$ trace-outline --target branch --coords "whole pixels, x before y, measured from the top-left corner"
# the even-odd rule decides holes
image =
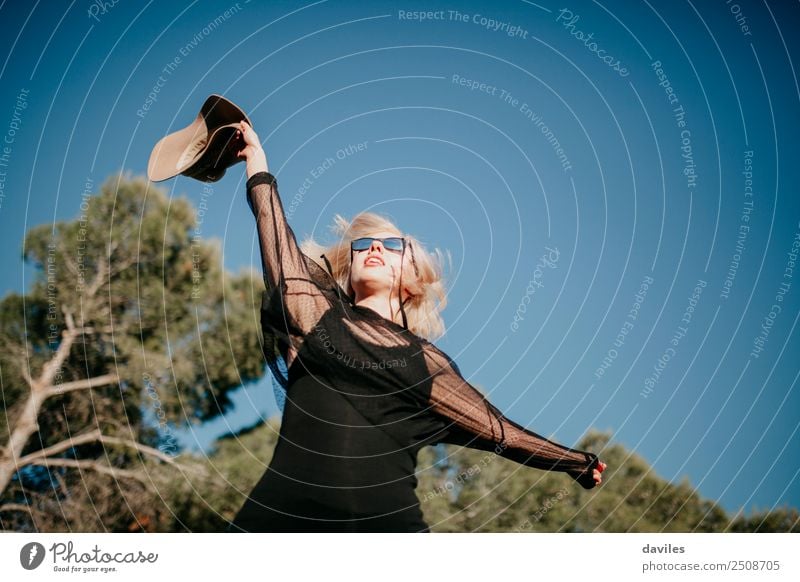
[[[113,332],[113,328],[110,326],[103,327],[88,327],[76,328],[76,332],[79,334],[90,335],[97,333],[104,333],[109,334]]]
[[[53,466],[61,466],[92,470],[115,477],[125,477],[135,479],[143,483],[147,484],[149,480],[133,471],[110,467],[97,462],[90,460],[66,459],[62,458],[44,458],[31,463],[36,465]]]
[[[143,453],[151,455],[163,461],[172,465],[176,465],[174,458],[171,457],[156,449],[129,439],[125,439],[117,437],[106,436],[102,436],[100,440],[104,443],[113,444],[119,444],[135,448]]]
[[[9,511],[23,511],[32,512],[32,507],[22,504],[12,503],[8,503],[0,506],[0,512]]]
[[[69,392],[89,388],[93,388],[118,383],[120,379],[118,375],[114,374],[107,374],[92,378],[62,383],[51,387],[47,389],[46,396],[59,395]]]
[[[42,373],[39,378],[35,383],[38,387],[45,387],[50,385],[57,370],[61,367],[68,356],[76,336],[75,327],[72,315],[68,310],[62,307],[68,329],[63,332],[63,340],[60,344],[55,354],[43,367]]]
[[[20,374],[28,385],[29,387],[33,388],[34,384],[34,381],[26,369],[27,365],[24,365],[19,367]]]
[[[17,466],[19,468],[29,464],[38,464],[39,460],[62,452],[79,445],[91,442],[98,441],[105,444],[118,444],[137,449],[139,452],[153,456],[167,463],[174,465],[176,464],[174,459],[158,450],[129,439],[107,436],[102,435],[99,429],[68,439],[46,448],[27,455],[19,459]]]
[[[48,395],[52,393],[52,389],[50,385],[57,372],[61,367],[68,356],[75,339],[82,334],[88,334],[95,333],[95,328],[89,327],[76,327],[73,316],[71,311],[62,306],[62,311],[64,315],[67,329],[62,332],[63,341],[60,344],[54,356],[44,365],[39,379],[35,381],[27,375],[23,368],[23,374],[31,386],[32,390],[37,389],[43,389]],[[77,386],[73,389],[78,389],[87,386]],[[70,385],[78,383],[65,383]]]
[[[17,464],[18,468],[35,462],[41,458],[60,453],[78,445],[84,444],[98,440],[102,435],[99,430],[95,430],[88,433],[74,437],[33,453],[27,455],[19,459]]]
[[[74,319],[71,311],[68,311],[66,307],[62,306],[62,311],[64,315],[66,324],[69,331],[75,331],[75,326]]]

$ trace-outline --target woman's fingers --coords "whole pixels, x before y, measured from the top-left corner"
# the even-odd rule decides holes
[[[260,171],[268,172],[268,166],[264,150],[257,135],[250,124],[243,120],[238,123],[237,134],[243,137],[245,145],[237,154],[238,157],[246,159],[247,165],[247,175],[251,176]]]
[[[597,485],[598,484],[602,482],[602,477],[600,473],[596,468],[593,472],[593,477]]]
[[[244,145],[246,146],[237,152],[237,157],[244,158],[248,158],[249,156],[249,145]],[[241,134],[241,132],[237,130],[237,134]]]
[[[241,131],[246,143],[253,146],[259,146],[260,144],[258,137],[254,130],[245,120],[240,121],[240,131]]]
[[[248,159],[261,146],[257,135],[250,125],[245,121],[239,121],[239,128],[236,133],[244,138],[245,147],[237,153],[237,157]]]
[[[603,462],[599,462],[597,468],[593,469],[593,477],[597,485],[602,482],[602,472],[607,468],[607,464]]]

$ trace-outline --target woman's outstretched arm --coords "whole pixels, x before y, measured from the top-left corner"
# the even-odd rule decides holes
[[[489,451],[524,465],[540,469],[566,472],[587,489],[591,489],[601,481],[600,473],[605,467],[594,453],[573,449],[556,443],[527,429],[507,418],[476,389],[464,379],[455,363],[443,352],[431,344],[425,346],[426,362],[432,377],[430,404],[434,412],[448,422],[447,435],[443,442]]]
[[[312,277],[305,257],[300,250],[293,232],[286,220],[275,177],[269,173],[266,157],[255,132],[246,122],[242,122],[242,132],[246,145],[239,155],[247,160],[247,201],[256,219],[264,279],[268,295],[280,288],[284,314],[289,316],[302,333],[308,333],[331,305],[321,290],[319,283]]]

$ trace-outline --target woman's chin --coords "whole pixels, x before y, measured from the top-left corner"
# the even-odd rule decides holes
[[[375,276],[363,276],[353,288],[358,290],[358,295],[362,297],[379,294],[388,294],[392,287],[391,280],[376,273]]]

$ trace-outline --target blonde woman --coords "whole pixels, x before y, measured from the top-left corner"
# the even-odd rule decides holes
[[[431,255],[417,241],[377,214],[361,213],[350,223],[337,216],[340,242],[325,250],[308,240],[303,253],[286,221],[275,177],[269,173],[266,156],[253,127],[242,121],[240,130],[246,145],[238,154],[246,160],[248,202],[256,220],[266,289],[261,306],[264,353],[273,375],[286,391],[280,435],[270,465],[234,519],[228,531],[266,532],[309,531],[344,532],[428,532],[415,492],[416,454],[423,446],[443,442],[490,451],[530,467],[566,472],[588,490],[600,482],[605,465],[594,454],[565,447],[527,430],[507,418],[462,377],[456,363],[429,341],[444,332],[440,312],[446,301],[441,275],[441,254]]]

